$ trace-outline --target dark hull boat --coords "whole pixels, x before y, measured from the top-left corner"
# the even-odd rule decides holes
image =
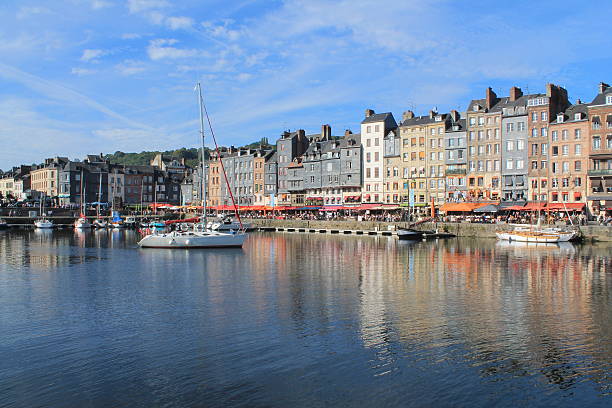
[[[423,239],[423,232],[412,229],[399,229],[397,232],[398,239],[403,240],[419,240]]]

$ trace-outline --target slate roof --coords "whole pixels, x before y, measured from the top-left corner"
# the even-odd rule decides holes
[[[605,105],[606,103],[606,96],[608,95],[612,95],[612,87],[608,87],[603,93],[599,93],[593,100],[589,105]]]
[[[588,120],[588,114],[587,110],[589,105],[587,104],[577,104],[569,106],[563,113],[564,117],[564,123],[573,122],[577,122],[574,118],[576,113],[581,113],[582,117],[579,121]],[[552,120],[551,125],[557,124],[556,116],[555,118],[551,118]]]
[[[425,115],[421,116],[416,116],[414,117],[400,122],[399,126],[413,126],[426,125],[431,123],[435,123],[435,115],[432,119],[429,115]],[[443,122],[445,118],[444,115],[446,115],[447,114],[443,114],[443,118]]]
[[[367,117],[361,122],[362,124],[366,123],[381,122],[385,122],[389,117],[393,117],[391,112],[385,112],[387,113],[382,113],[376,114],[376,113],[368,117]]]

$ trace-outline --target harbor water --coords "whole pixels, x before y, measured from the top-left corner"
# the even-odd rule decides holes
[[[336,406],[391,407],[522,407],[612,407],[612,245],[527,245],[466,238],[424,242],[403,242],[394,237],[285,233],[252,233],[242,249],[190,250],[138,249],[135,231],[0,231],[0,407],[313,407]]]

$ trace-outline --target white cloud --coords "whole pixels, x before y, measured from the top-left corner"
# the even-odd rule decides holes
[[[235,78],[239,81],[244,82],[252,78],[253,76],[252,74],[246,73],[241,73]]]
[[[116,65],[115,68],[120,74],[126,76],[138,74],[146,71],[146,67],[144,63],[140,61],[130,60],[126,60],[121,63]]]
[[[101,57],[108,54],[109,52],[105,50],[95,49],[84,49],[80,60],[86,62],[94,62]]]
[[[48,9],[44,7],[35,7],[37,6],[27,7],[27,6],[19,9],[16,16],[19,19],[23,19],[38,15],[45,14],[52,14],[52,12]]]
[[[91,5],[91,7],[95,10],[97,10],[110,7],[114,5],[114,4],[108,1],[102,0],[92,0]]]
[[[192,19],[188,17],[168,17],[166,20],[166,24],[169,28],[173,30],[184,29],[188,29],[192,27],[193,25],[193,19]]]
[[[128,0],[127,4],[128,8],[131,13],[138,13],[155,9],[166,8],[170,6],[169,2],[165,0]]]
[[[202,27],[205,28],[208,34],[216,38],[219,38],[228,41],[237,41],[241,36],[241,32],[238,30],[227,28],[232,21],[225,21],[221,24],[217,25],[209,21],[201,22]]]
[[[75,75],[80,76],[90,75],[96,73],[97,71],[95,70],[83,68],[72,68],[71,71],[71,73]]]
[[[197,56],[202,54],[201,51],[193,49],[182,49],[169,46],[177,43],[177,39],[156,39],[150,41],[147,50],[150,59],[154,60],[187,58]]]
[[[127,40],[138,39],[142,38],[142,36],[141,34],[133,33],[125,33],[121,35],[121,39]]]

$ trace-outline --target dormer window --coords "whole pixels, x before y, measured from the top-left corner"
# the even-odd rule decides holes
[[[437,115],[435,118],[436,123],[437,122],[440,122],[442,120],[442,116],[441,115]]]
[[[582,118],[582,114],[580,113],[575,113],[574,116],[574,120],[581,120]]]
[[[480,108],[479,105],[475,104],[473,107],[473,111],[477,112],[477,110],[478,112]]]
[[[606,98],[606,104],[612,104],[612,95],[607,95]]]
[[[562,123],[564,120],[564,115],[562,114],[558,114],[557,117],[557,121],[558,123]]]

